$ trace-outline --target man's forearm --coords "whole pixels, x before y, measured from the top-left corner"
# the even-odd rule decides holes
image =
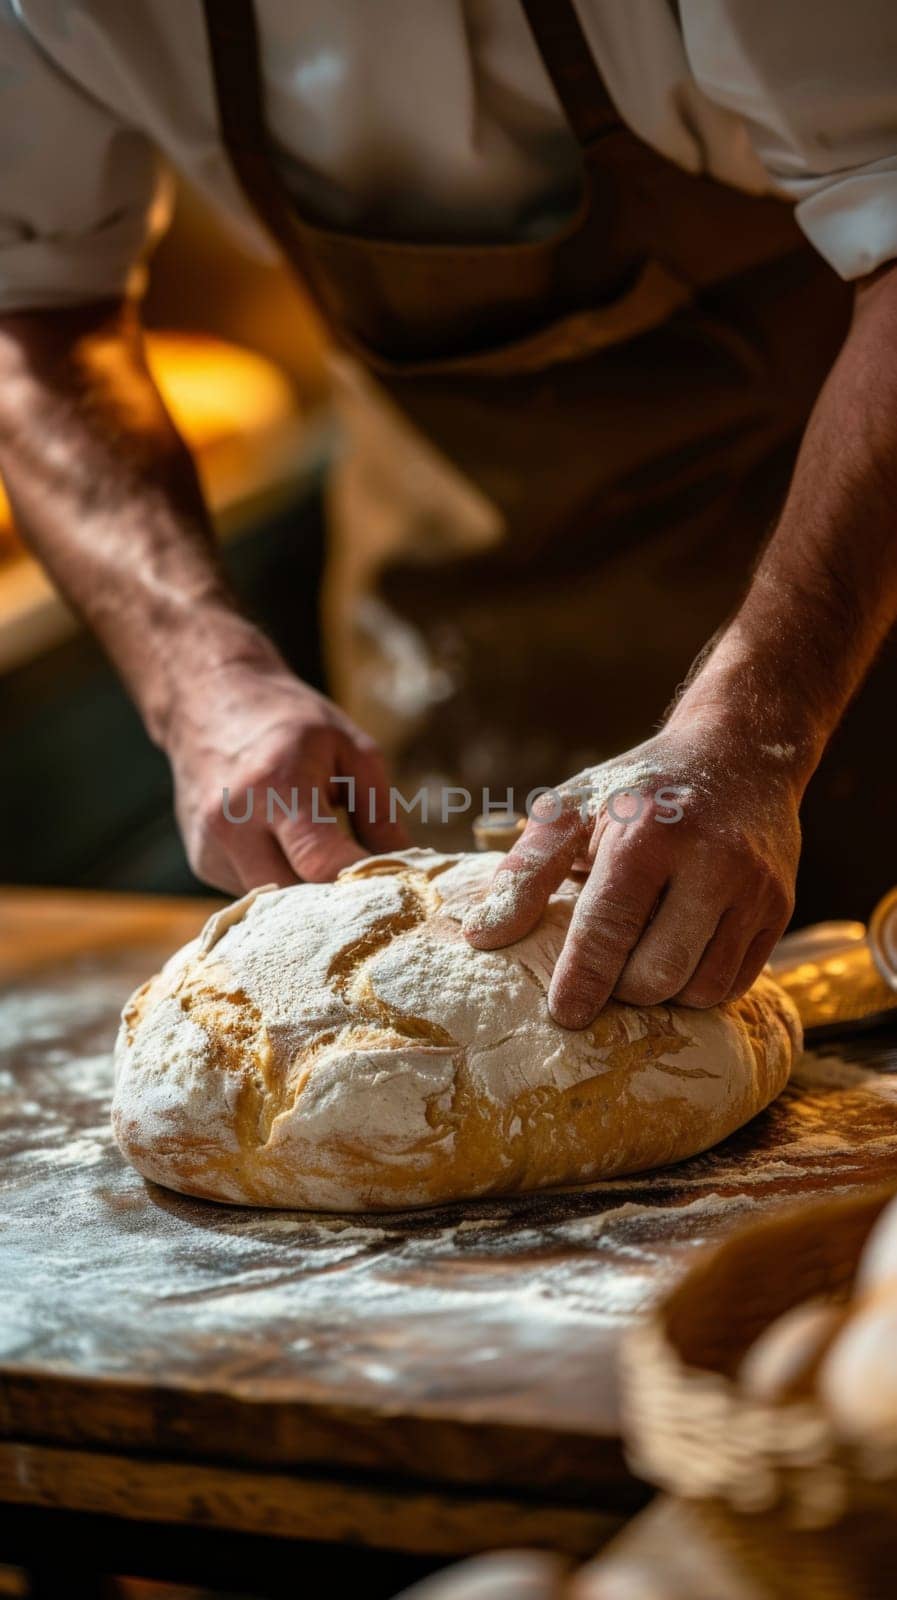
[[[240,613],[218,559],[195,470],[147,370],[136,317],[122,306],[106,305],[75,312],[0,318],[0,468],[10,494],[18,527],[68,597],[102,641],[141,711],[150,735],[167,751],[173,771],[176,810],[190,865],[202,879],[234,894],[259,884],[331,879],[370,849],[388,851],[408,844],[403,828],[387,819],[385,768],[373,744],[330,702],[294,677],[272,643]],[[373,812],[363,805],[353,818],[357,841],[336,827],[317,827],[316,801],[329,819],[338,802],[332,782],[338,774],[378,797]],[[258,804],[238,827],[230,823],[221,804],[224,786],[243,798],[274,789],[290,808]]]
[[[239,612],[219,562],[193,463],[168,414],[145,363],[139,325],[132,309],[112,303],[71,311],[11,316],[0,319],[0,466],[20,532],[51,573],[61,590],[100,638],[138,704],[152,736],[162,743],[184,682],[254,651],[272,650]]]
[[[747,723],[757,743],[790,764],[799,788],[809,779],[833,730],[897,614],[897,268],[891,267],[858,289],[854,323],[817,403],[803,440],[791,486],[779,523],[761,558],[745,600],[677,704],[673,719],[707,711]]]

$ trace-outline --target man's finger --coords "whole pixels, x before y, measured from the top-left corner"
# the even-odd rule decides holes
[[[678,1003],[703,1009],[725,1002],[745,959],[758,922],[757,915],[747,915],[742,907],[732,906],[724,914],[700,961],[686,984],[676,998]]]
[[[746,992],[760,974],[781,934],[781,928],[770,927],[762,929],[753,939],[741,966],[726,998],[730,1000],[736,999]]]
[[[686,870],[671,880],[656,914],[628,958],[615,987],[614,997],[628,1004],[647,1006],[660,1004],[678,995],[691,978],[716,932],[724,907],[690,871]]]
[[[280,887],[293,886],[297,881],[297,875],[277,841],[271,834],[253,829],[236,839],[229,853],[232,866],[240,881],[242,893],[263,884],[273,883]],[[235,827],[234,831],[239,835],[240,829]]]
[[[615,834],[607,832],[602,839],[591,873],[579,896],[549,990],[549,1010],[557,1023],[576,1030],[589,1026],[612,993],[629,956],[639,940],[666,885],[666,868],[642,853],[638,856],[620,847]]]
[[[480,949],[500,948],[525,936],[536,925],[551,895],[567,875],[576,856],[581,853],[588,828],[575,808],[566,807],[556,819],[544,820],[533,814],[523,833],[495,874],[485,899],[470,909],[461,928],[471,944]]]
[[[300,880],[308,882],[331,882],[342,869],[365,858],[368,852],[342,830],[332,809],[326,801],[326,791],[322,783],[318,787],[316,802],[312,812],[300,810],[295,818],[284,814],[274,817],[273,831],[290,866]]]
[[[361,842],[377,854],[409,848],[411,841],[407,828],[396,814],[391,821],[391,789],[385,761],[378,748],[352,743],[345,753],[343,772],[354,776],[356,781],[355,807],[352,816],[354,831]]]
[[[197,877],[209,887],[235,897],[240,897],[246,892],[242,877],[234,865],[223,855],[216,854],[212,859],[205,855],[197,864],[191,863],[191,867]]]

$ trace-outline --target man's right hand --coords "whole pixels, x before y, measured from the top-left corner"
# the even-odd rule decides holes
[[[389,820],[389,785],[385,763],[376,745],[327,699],[294,677],[267,641],[259,640],[258,648],[194,682],[179,702],[164,741],[174,772],[177,815],[191,867],[207,883],[237,895],[260,883],[294,884],[297,880],[327,881],[368,852],[386,852],[407,847],[409,840],[402,823]],[[335,779],[354,779],[353,838],[336,821],[337,810],[347,807],[350,786]],[[247,812],[251,792],[253,809],[247,821],[239,821]]]

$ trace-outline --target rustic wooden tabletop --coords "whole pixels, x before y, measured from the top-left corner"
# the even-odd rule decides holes
[[[716,1150],[668,1171],[588,1189],[411,1214],[346,1218],[247,1210],[194,1201],[146,1184],[121,1160],[110,1134],[111,1049],[121,1002],[208,915],[209,902],[9,890],[0,896],[0,1149],[4,1195],[0,1249],[0,1503],[35,1508],[433,1554],[528,1542],[586,1555],[639,1503],[645,1493],[626,1471],[617,1434],[615,1348],[630,1320],[687,1265],[696,1249],[766,1207],[881,1181],[897,1173],[897,1046],[893,1033],[806,1056],[781,1101]]]

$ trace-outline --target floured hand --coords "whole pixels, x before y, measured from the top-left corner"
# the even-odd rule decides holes
[[[645,1006],[671,1000],[704,1009],[742,994],[755,979],[790,919],[800,840],[798,813],[800,790],[792,776],[786,747],[756,744],[708,712],[675,717],[660,734],[626,754],[580,774],[536,801],[525,831],[496,874],[489,895],[464,924],[465,936],[479,949],[494,949],[516,941],[535,927],[553,890],[578,864],[588,872],[551,984],[548,1005],[556,1022],[574,1029],[590,1025],[609,997]]]

